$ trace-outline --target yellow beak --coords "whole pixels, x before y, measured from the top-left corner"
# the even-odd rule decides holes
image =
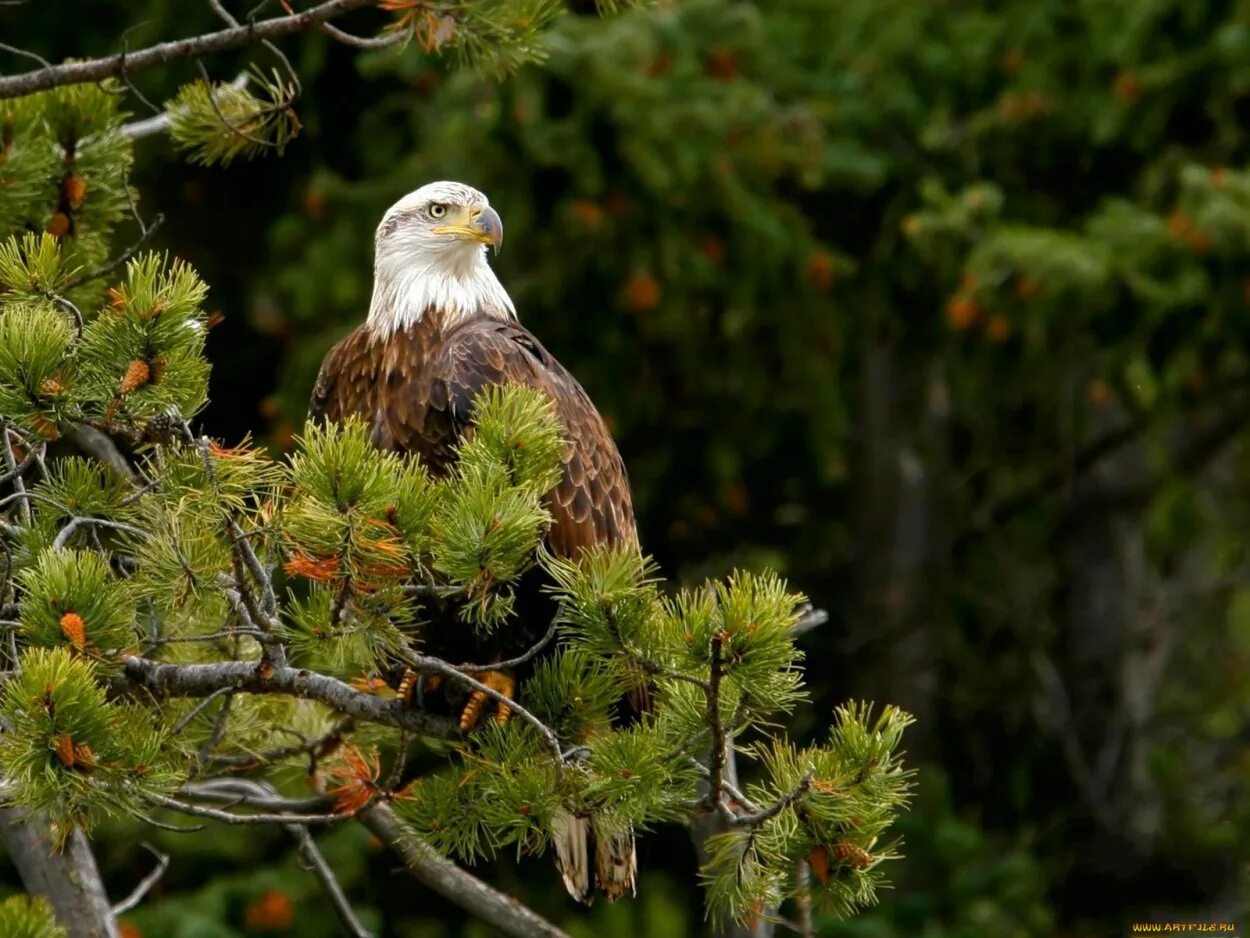
[[[432,230],[437,234],[446,234],[491,246],[496,252],[501,248],[503,237],[503,227],[499,214],[492,208],[488,207],[474,212],[463,217],[459,224],[455,223],[438,226]]]

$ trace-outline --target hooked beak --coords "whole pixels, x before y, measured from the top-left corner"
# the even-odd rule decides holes
[[[493,208],[487,207],[479,212],[473,219],[469,227],[475,234],[478,241],[483,244],[489,244],[496,254],[501,249],[503,238],[503,228],[501,218]]]
[[[440,225],[432,230],[437,234],[444,234],[490,246],[497,252],[501,248],[503,237],[503,227],[499,214],[492,208],[488,207],[477,211],[467,217],[461,216],[464,223]]]

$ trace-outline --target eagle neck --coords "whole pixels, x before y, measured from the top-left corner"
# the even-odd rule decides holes
[[[393,259],[381,254],[375,263],[374,287],[367,324],[375,333],[386,335],[406,329],[427,319],[437,319],[440,329],[447,330],[464,321],[481,315],[508,321],[516,318],[514,305],[486,259],[484,247],[462,258],[452,258],[444,254],[425,260]]]

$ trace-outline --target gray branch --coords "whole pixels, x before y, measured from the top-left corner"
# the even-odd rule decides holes
[[[47,824],[38,816],[16,808],[0,808],[0,836],[10,857],[17,868],[27,892],[47,898],[58,921],[67,929],[69,938],[119,938],[107,895],[102,884],[95,861],[85,836],[79,831],[72,832],[61,851],[54,849]]]
[[[432,847],[402,825],[388,805],[380,804],[361,814],[361,820],[369,830],[398,854],[414,878],[496,929],[499,933],[517,938],[570,938],[567,934],[513,898],[489,886],[441,855]]]
[[[124,666],[125,674],[133,684],[145,689],[158,698],[203,698],[228,687],[238,692],[257,694],[282,694],[321,702],[348,716],[408,730],[420,735],[451,739],[460,736],[458,728],[451,720],[409,708],[401,700],[388,700],[360,691],[341,681],[306,669],[274,666],[253,662],[229,662],[183,665],[161,663],[138,657],[128,657]]]
[[[328,0],[304,12],[276,17],[184,39],[161,43],[138,51],[45,67],[16,75],[0,77],[0,99],[12,98],[67,85],[96,82],[183,60],[226,51],[321,28],[324,24],[349,12],[376,4],[376,0]]]

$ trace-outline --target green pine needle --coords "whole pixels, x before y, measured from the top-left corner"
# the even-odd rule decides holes
[[[50,905],[44,897],[24,894],[16,894],[0,902],[0,933],[8,938],[67,938],[69,932],[56,922]]]

